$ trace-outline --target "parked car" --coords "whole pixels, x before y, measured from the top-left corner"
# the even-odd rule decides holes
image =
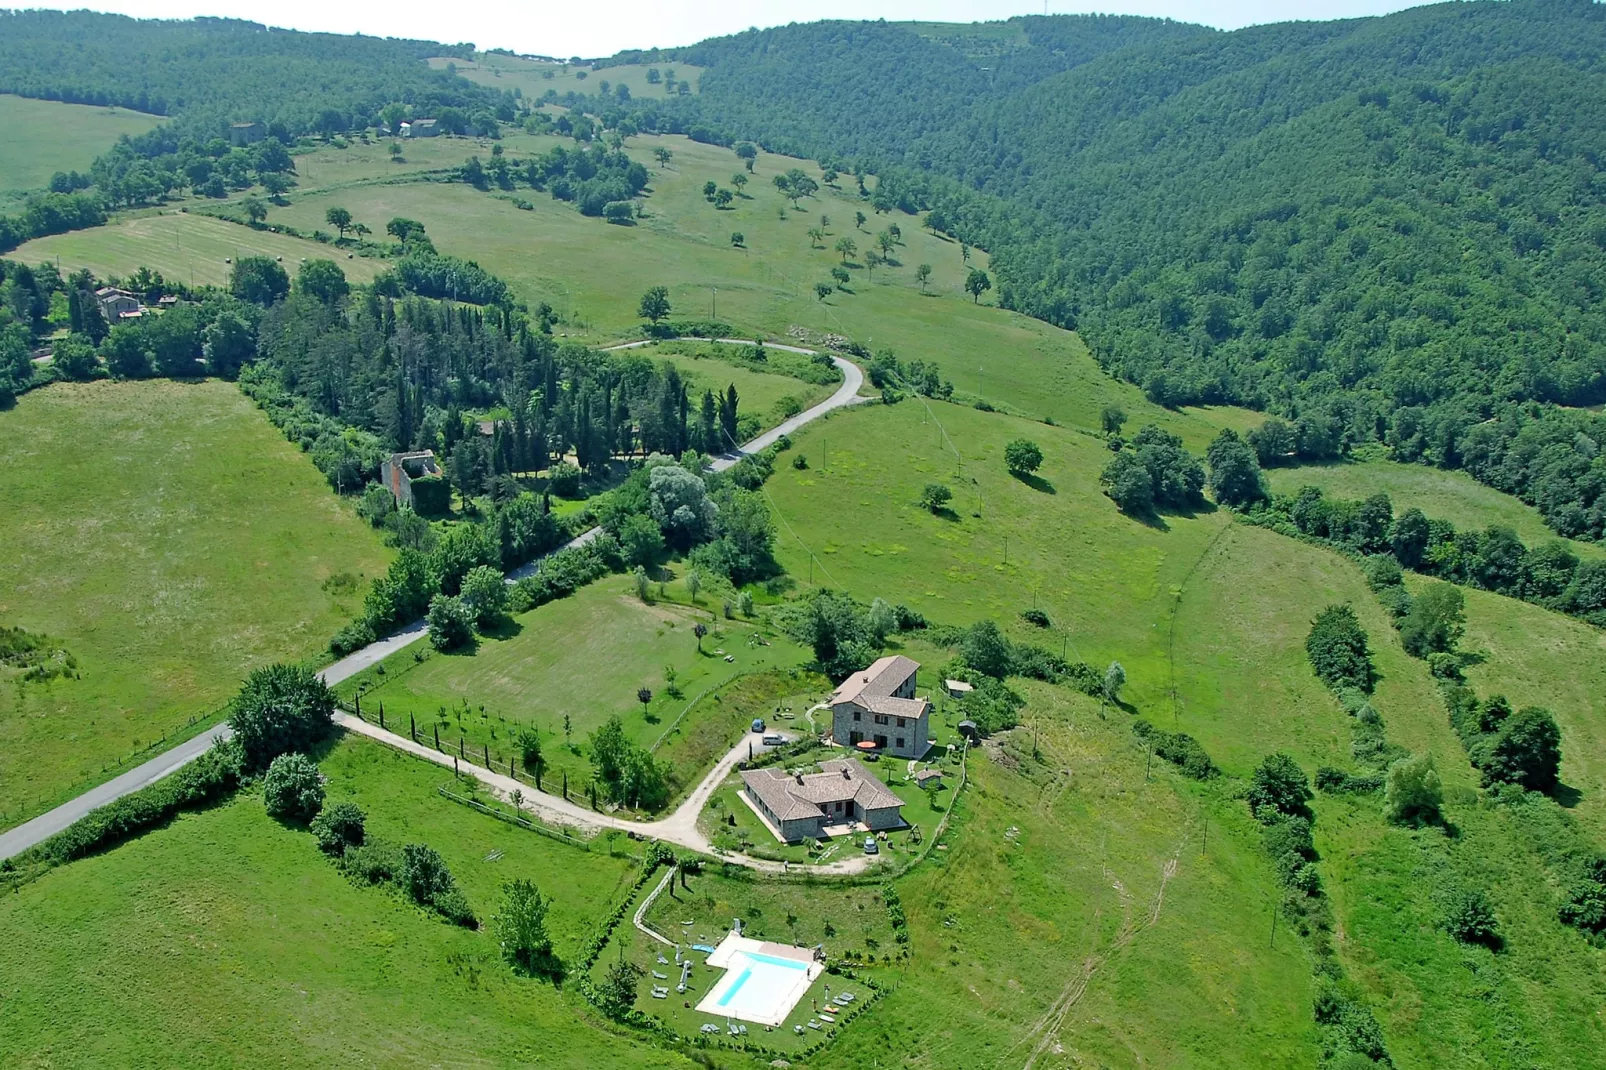
[[[753,719],[751,726],[751,731],[755,733],[760,733],[764,732],[766,728],[766,722],[762,719]]]
[[[780,746],[786,741],[782,735],[773,733],[762,736],[762,743],[767,746]]]
[[[863,843],[863,849],[865,854],[870,855],[878,854],[879,850],[878,844],[874,835],[867,835]]]

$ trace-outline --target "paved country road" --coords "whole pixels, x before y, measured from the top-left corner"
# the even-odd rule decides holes
[[[183,743],[17,827],[0,834],[0,860],[10,858],[54,835],[95,809],[160,780],[207,751],[230,733],[227,725],[220,725]],[[832,355],[832,360],[843,376],[843,383],[828,399],[795,416],[734,451],[713,460],[712,469],[721,472],[737,463],[742,455],[767,448],[778,439],[835,410],[867,399],[857,397],[865,376],[851,361]],[[322,670],[319,676],[330,685],[346,680],[427,635],[426,623],[418,621],[343,658]],[[694,809],[689,824],[675,819],[694,799],[707,797],[701,786],[675,814],[658,822],[642,823],[605,819],[609,826],[625,828],[699,850],[710,850],[696,834]],[[342,714],[337,719],[346,728],[410,750],[411,742]],[[573,806],[583,820],[571,819],[561,808],[551,811],[556,819],[590,828],[603,827],[595,820],[604,817]],[[704,782],[711,793],[736,759],[728,754]],[[531,575],[540,567],[540,559],[509,572],[509,582]],[[586,544],[602,531],[594,527],[564,545],[563,549]],[[779,868],[777,864],[727,854],[727,859],[760,868]],[[767,342],[766,347],[813,356],[815,350]],[[634,348],[651,343],[635,342],[612,346],[610,350]],[[719,339],[723,343],[754,345],[751,340]],[[530,789],[504,777],[509,792],[515,785],[529,793]],[[571,806],[565,800],[544,796],[553,802]],[[678,839],[653,830],[661,826]],[[426,748],[426,756],[436,755]]]

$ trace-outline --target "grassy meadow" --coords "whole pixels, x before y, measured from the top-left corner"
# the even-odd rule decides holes
[[[385,570],[391,551],[231,383],[152,381],[55,385],[26,395],[0,417],[0,435],[8,444],[8,462],[0,473],[0,546],[0,623],[50,635],[77,658],[81,677],[9,687],[0,716],[0,822],[8,826],[115,771],[114,763],[179,731],[228,700],[249,668],[274,660],[312,657],[325,652],[328,637],[359,608],[368,581]]]
[[[1327,465],[1272,469],[1266,472],[1268,485],[1277,494],[1294,494],[1305,485],[1315,486],[1334,497],[1358,499],[1380,492],[1390,495],[1397,513],[1414,506],[1431,518],[1449,520],[1459,529],[1502,525],[1512,528],[1530,548],[1559,538],[1544,522],[1536,509],[1516,498],[1480,483],[1464,472],[1443,470],[1422,465],[1404,465],[1380,459]],[[1606,548],[1594,543],[1564,540],[1582,559],[1606,555]]]
[[[59,261],[63,273],[86,267],[98,276],[125,275],[144,265],[187,285],[227,285],[232,267],[227,261],[246,256],[265,256],[279,259],[293,278],[302,260],[333,259],[352,282],[367,282],[385,268],[385,261],[360,257],[348,259],[346,253],[314,241],[257,230],[203,215],[166,211],[129,216],[100,227],[35,239],[19,247],[11,256],[25,262]]]
[[[739,412],[757,414],[766,428],[782,422],[786,416],[810,407],[830,396],[839,384],[817,385],[783,374],[755,371],[750,364],[737,364],[706,355],[710,349],[733,348],[679,343],[663,345],[644,347],[633,351],[655,361],[667,360],[678,368],[694,401],[706,390],[712,390],[717,394],[733,384],[738,392]]]
[[[759,624],[721,619],[719,595],[704,590],[699,607],[658,600],[646,605],[633,595],[628,576],[609,576],[565,598],[518,616],[502,634],[483,638],[471,653],[442,654],[419,647],[405,650],[342,686],[342,694],[361,686],[364,711],[373,718],[382,702],[389,727],[405,733],[415,717],[420,740],[430,741],[438,728],[443,746],[456,747],[460,738],[470,756],[487,748],[504,764],[520,728],[533,725],[541,734],[549,788],[567,772],[573,791],[583,791],[591,772],[586,746],[589,735],[615,713],[622,717],[629,737],[641,746],[672,745],[678,736],[695,734],[700,741],[693,763],[674,762],[681,788],[694,784],[702,768],[724,753],[745,727],[726,724],[716,740],[694,732],[698,720],[715,714],[716,699],[698,703],[695,711],[676,721],[706,689],[721,687],[740,675],[800,665],[807,655],[794,644]],[[747,722],[768,712],[776,687],[750,699],[760,712],[745,714]],[[699,621],[711,628],[699,651],[692,628]],[[675,668],[677,695],[671,694],[665,682],[667,667]],[[780,696],[808,685],[798,682],[778,685]],[[636,694],[645,686],[653,695],[645,707]],[[671,593],[687,601],[681,584]]]
[[[140,136],[164,121],[161,117],[120,108],[70,104],[0,94],[0,127],[6,131],[6,150],[0,153],[0,195],[8,192],[45,188],[53,174],[59,171],[88,171],[94,159],[123,136]]]
[[[0,1034],[0,1063],[13,1066],[432,1066],[681,1067],[685,1060],[628,1036],[596,1028],[584,1003],[572,991],[517,977],[503,964],[491,934],[452,927],[386,889],[356,886],[319,854],[309,833],[268,819],[257,794],[243,794],[215,809],[188,815],[110,853],[64,867],[0,901],[0,929],[10,934],[0,957],[7,1026]],[[331,801],[352,798],[368,811],[370,836],[431,845],[442,854],[481,919],[495,912],[504,880],[531,878],[555,901],[548,922],[558,956],[571,958],[589,930],[628,889],[634,864],[600,847],[587,853],[486,817],[436,795],[442,771],[365,741],[347,739],[322,760]]]
[[[573,65],[495,53],[479,53],[473,61],[450,57],[436,57],[429,60],[431,67],[445,70],[449,65],[467,80],[499,90],[520,90],[526,99],[539,100],[551,89],[561,96],[571,92],[592,94],[602,92],[600,82],[606,80],[612,86],[627,85],[633,97],[664,98],[670,89],[665,81],[655,84],[648,81],[648,66],[655,66],[662,72],[674,70],[676,82],[687,81],[695,94],[703,68],[672,62],[656,64],[622,64],[593,71],[586,65]]]

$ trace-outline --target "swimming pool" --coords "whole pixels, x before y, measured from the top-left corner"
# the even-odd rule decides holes
[[[726,972],[698,1005],[698,1011],[765,1025],[781,1025],[823,969],[807,950],[765,943],[731,934],[709,958],[710,965],[726,967]]]

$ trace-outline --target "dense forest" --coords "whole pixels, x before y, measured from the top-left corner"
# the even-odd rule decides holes
[[[1606,8],[1581,0],[1520,0],[1427,6],[1379,19],[1266,26],[1228,33],[1147,20],[1059,18],[1010,20],[1018,35],[937,35],[930,27],[833,23],[755,31],[681,50],[675,56],[707,66],[698,95],[653,105],[684,123],[882,175],[871,199],[880,211],[934,210],[942,229],[993,252],[1001,304],[1080,331],[1104,366],[1167,405],[1225,401],[1275,411],[1321,431],[1316,456],[1366,440],[1385,440],[1400,459],[1460,468],[1534,503],[1562,534],[1599,538],[1606,530],[1606,463],[1596,459],[1606,420],[1562,409],[1606,402],[1606,175]]]
[[[446,106],[473,109],[494,105],[501,95],[444,72],[431,71],[422,61],[431,56],[472,54],[472,46],[397,39],[281,31],[245,21],[209,18],[182,21],[142,20],[85,11],[34,11],[0,11],[0,92],[75,103],[118,106],[175,118],[187,132],[222,135],[229,121],[262,121],[294,135],[314,131],[339,131],[370,126],[382,107],[398,101],[431,110]]]

